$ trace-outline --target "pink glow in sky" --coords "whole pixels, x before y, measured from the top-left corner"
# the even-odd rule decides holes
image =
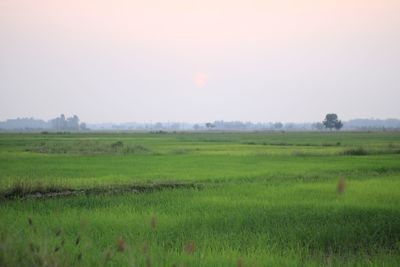
[[[400,96],[400,0],[282,0],[236,1],[214,0],[192,1],[76,0],[68,1],[46,0],[0,0],[0,120],[21,116],[50,118],[62,113],[80,115],[82,119],[93,122],[110,121],[206,121],[215,119],[265,121],[318,121],[326,112],[336,112],[346,119],[357,117],[400,117],[398,102]]]
[[[205,74],[201,72],[197,72],[194,77],[194,84],[198,87],[200,88],[206,85],[207,79],[206,75]]]

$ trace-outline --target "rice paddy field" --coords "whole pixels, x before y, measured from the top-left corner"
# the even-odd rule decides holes
[[[152,133],[16,134],[0,134],[0,266],[336,266],[400,266],[400,132],[362,132],[286,133],[282,132],[250,133],[167,133]]]

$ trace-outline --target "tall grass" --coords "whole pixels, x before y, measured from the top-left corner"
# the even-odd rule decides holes
[[[392,266],[398,259],[400,228],[399,215],[400,197],[397,189],[400,183],[392,178],[347,182],[345,195],[337,196],[335,181],[292,183],[271,186],[267,183],[247,184],[232,184],[199,191],[191,189],[177,189],[169,191],[161,191],[140,195],[127,194],[108,196],[98,196],[49,199],[44,201],[30,200],[11,202],[0,207],[3,216],[0,222],[4,245],[8,248],[1,253],[19,252],[19,257],[3,256],[4,266],[30,265],[37,256],[44,262],[63,265],[58,260],[71,264],[89,266],[110,265],[169,266],[175,265],[204,266],[233,266],[239,261],[244,266],[263,266],[267,263],[274,265],[322,265],[326,264],[339,265],[367,264]],[[30,249],[31,244],[41,250]]]

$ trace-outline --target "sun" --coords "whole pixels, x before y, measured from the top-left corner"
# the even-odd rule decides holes
[[[205,74],[201,72],[196,72],[198,73],[195,73],[193,81],[196,87],[200,88],[204,87],[207,82],[207,79]]]

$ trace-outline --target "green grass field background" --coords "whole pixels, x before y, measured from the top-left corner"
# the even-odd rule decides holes
[[[397,266],[400,260],[400,133],[368,133],[179,133],[157,134],[124,133],[60,134],[0,134],[0,190],[2,198],[0,205],[0,266],[251,266],[318,266],[322,265],[343,266]],[[137,185],[177,184],[197,184],[194,188],[162,189],[137,193],[127,192],[94,194],[60,197],[45,197],[46,192],[100,188],[109,190]],[[343,192],[337,193],[338,179],[344,179]],[[39,191],[43,197],[33,197]]]

